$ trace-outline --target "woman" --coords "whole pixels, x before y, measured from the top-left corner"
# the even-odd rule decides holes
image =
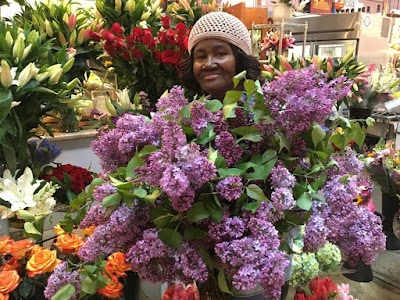
[[[248,30],[245,26],[239,19],[232,15],[224,12],[213,12],[205,15],[198,20],[193,27],[189,36],[188,45],[189,56],[179,64],[180,77],[186,87],[199,94],[209,94],[211,98],[217,99],[222,101],[227,91],[233,89],[233,77],[237,74],[245,70],[247,71],[246,77],[253,80],[260,79],[261,68],[257,58],[251,56],[252,51],[251,40]],[[240,85],[236,89],[243,89]]]

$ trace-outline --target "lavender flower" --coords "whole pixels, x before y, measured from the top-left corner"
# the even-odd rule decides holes
[[[75,288],[75,292],[70,299],[75,300],[79,299],[79,295],[81,291],[81,284],[80,275],[79,271],[68,271],[68,262],[62,262],[54,271],[50,276],[47,281],[47,285],[44,291],[44,295],[46,299],[51,299],[57,292],[60,288],[67,284],[72,284]]]
[[[315,252],[326,244],[327,240],[328,232],[329,232],[325,225],[324,220],[319,213],[314,213],[316,214],[312,214],[306,225],[305,232],[303,239],[304,245],[304,251],[309,252]]]
[[[205,104],[198,101],[195,101],[192,106],[191,109],[191,113],[190,124],[191,128],[195,131],[196,135],[199,136],[203,130],[207,127],[208,123],[213,119],[213,115],[212,112],[208,110],[205,106]]]
[[[235,176],[231,176],[226,178],[225,178],[218,182],[216,186],[216,190],[219,195],[223,198],[229,201],[237,200],[241,195],[243,186],[241,177]]]
[[[101,185],[95,187],[93,191],[93,197],[96,201],[101,202],[106,197],[117,192],[118,190],[118,189],[109,183],[105,183]]]
[[[182,87],[178,86],[174,86],[169,92],[166,96],[164,95],[160,97],[156,105],[158,111],[157,114],[162,115],[168,115],[172,116],[177,119],[178,118],[179,112],[183,107],[184,106],[188,104],[188,100],[184,97],[184,91]]]
[[[290,173],[288,169],[281,164],[283,163],[278,163],[271,171],[270,176],[271,188],[275,189],[278,188],[293,188],[295,184],[296,180],[294,176]]]
[[[234,239],[237,239],[242,237],[244,233],[247,228],[247,222],[243,218],[237,217],[229,217],[225,216],[219,224],[213,222],[209,225],[208,230],[208,234],[215,242],[230,241]]]

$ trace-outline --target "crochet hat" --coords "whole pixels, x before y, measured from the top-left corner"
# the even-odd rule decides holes
[[[252,53],[252,49],[250,36],[248,30],[240,20],[231,14],[223,12],[211,12],[201,17],[194,25],[190,33],[188,43],[188,50],[190,54],[192,50],[200,41],[212,38],[222,40],[236,46],[248,54]]]

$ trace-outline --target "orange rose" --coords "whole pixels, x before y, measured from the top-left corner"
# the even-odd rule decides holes
[[[2,236],[4,237],[0,237],[0,255],[5,255],[9,253],[10,246],[12,242],[12,241],[9,236]]]
[[[123,286],[118,280],[118,278],[114,275],[112,275],[110,279],[111,279],[113,283],[109,284],[103,288],[98,290],[98,292],[99,294],[111,299],[118,298],[122,296],[122,292]]]
[[[65,234],[58,236],[56,242],[52,243],[62,252],[67,254],[76,253],[79,249],[84,243],[84,239],[80,237],[76,234],[75,233],[71,233],[69,234]]]
[[[10,249],[10,254],[15,258],[18,260],[23,258],[25,257],[27,252],[29,252],[32,248],[34,244],[33,240],[25,239],[24,240],[16,241],[11,244]]]
[[[13,270],[9,270],[11,271],[4,271],[0,272],[0,294],[7,294],[11,292],[16,289],[21,281],[22,280],[17,271]]]
[[[9,294],[4,294],[0,293],[0,300],[8,300],[9,298]]]
[[[16,260],[13,256],[12,258],[8,260],[4,266],[2,266],[2,270],[5,271],[15,270],[18,271],[21,266],[21,265],[18,260]]]
[[[105,269],[108,273],[113,274],[119,277],[125,277],[128,275],[124,272],[131,270],[131,266],[126,263],[126,255],[121,252],[117,252],[112,254],[108,257],[107,263],[105,267]]]
[[[30,258],[31,257],[35,254],[42,251],[43,249],[43,247],[39,245],[34,245],[31,250],[30,254]]]
[[[53,272],[56,267],[61,263],[61,259],[57,259],[57,250],[43,249],[43,250],[33,255],[32,256],[27,263],[26,268],[28,277],[34,277],[43,273]]]
[[[96,227],[97,226],[92,225],[92,226],[82,229],[82,232],[87,236],[91,236]]]
[[[56,224],[58,225],[54,226],[53,230],[57,236],[59,236],[65,233],[67,233],[61,228],[60,224]]]

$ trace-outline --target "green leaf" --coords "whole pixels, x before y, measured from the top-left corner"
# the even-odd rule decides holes
[[[208,198],[204,200],[205,205],[209,212],[211,217],[218,223],[220,223],[222,219],[224,211],[224,210],[221,206],[218,197],[215,195],[214,194],[212,198]],[[202,193],[201,197],[203,195]]]
[[[2,89],[0,92],[0,122],[1,122],[6,118],[9,113],[11,108],[11,104],[13,100],[13,96],[11,90],[3,91]]]
[[[31,235],[38,236],[42,236],[42,233],[35,227],[33,223],[29,222],[25,222],[24,227],[25,232]]]
[[[52,296],[51,300],[67,300],[71,299],[74,295],[76,290],[74,286],[71,284],[67,284],[63,286]]]
[[[246,74],[247,72],[248,71],[244,70],[233,77],[234,87],[238,87],[237,86],[240,82],[242,80],[246,78]]]
[[[218,285],[220,290],[225,293],[233,295],[229,288],[227,282],[225,275],[225,272],[221,269],[218,274]]]
[[[235,117],[235,110],[238,106],[237,103],[233,103],[235,104],[230,104],[224,105],[223,110],[223,115],[224,119],[233,118]]]
[[[245,80],[244,83],[244,87],[245,91],[249,94],[249,93],[253,93],[256,89],[256,85],[254,81],[252,80]]]
[[[315,146],[325,138],[326,134],[325,132],[319,124],[314,122],[314,123],[311,134],[312,140]]]
[[[81,288],[83,292],[87,294],[92,295],[96,294],[97,290],[97,281],[93,280],[88,276],[86,277],[85,277],[81,284]]]
[[[202,131],[198,138],[196,143],[202,145],[207,143],[211,141],[215,138],[216,134],[213,130],[213,125],[209,123],[205,130]]]
[[[152,205],[154,205],[156,199],[158,199],[158,198],[161,194],[162,193],[160,189],[158,189],[154,190],[151,194],[149,194],[143,198],[146,202]]]
[[[250,184],[250,185],[246,187],[246,192],[249,197],[256,200],[265,201],[269,201],[269,200],[265,195],[261,188],[255,184]]]
[[[215,165],[215,163],[217,159],[218,155],[218,151],[213,149],[211,148],[213,147],[209,147],[208,155],[208,159],[211,163]]]
[[[29,297],[33,296],[35,289],[34,283],[32,281],[29,277],[25,277],[18,287],[18,293],[25,299],[29,298]]]
[[[145,198],[143,197],[147,196],[147,191],[145,189],[141,188],[135,188],[133,192],[134,195],[140,198]]]
[[[346,139],[344,135],[342,134],[335,134],[330,137],[331,141],[335,147],[339,148],[340,150],[344,149],[347,143],[346,144]]]
[[[255,213],[263,201],[259,200],[258,201],[246,203],[243,207],[243,209],[250,211],[254,213]]]
[[[199,240],[204,238],[207,237],[208,233],[204,231],[193,226],[187,225],[184,230],[183,237],[184,240]]]
[[[152,145],[146,145],[139,153],[139,157],[147,156],[148,155],[152,153],[157,150],[159,149],[156,146]]]
[[[150,214],[151,217],[154,223],[157,227],[158,228],[172,227],[172,214],[170,214],[168,210],[162,207],[155,207],[151,209]]]
[[[129,162],[126,168],[126,180],[128,180],[136,177],[134,170],[135,169],[138,167],[142,166],[145,164],[143,159],[140,157],[139,153],[136,153]]]
[[[304,192],[296,201],[296,203],[298,207],[307,211],[310,210],[310,209],[312,205],[312,199],[311,195],[308,192]]]
[[[116,205],[117,204],[119,204],[122,198],[120,194],[118,193],[114,193],[104,198],[102,202],[102,207],[104,208]]]
[[[264,163],[271,160],[272,159],[277,156],[277,154],[276,150],[272,149],[269,149],[263,153],[262,158],[262,163]]]
[[[199,201],[194,203],[187,213],[187,217],[190,222],[197,222],[207,218],[210,216],[209,212],[204,203],[205,202]]]
[[[206,103],[205,106],[207,109],[214,113],[219,111],[223,107],[223,103],[222,105],[221,101],[214,99],[216,100],[211,100]]]
[[[183,118],[188,119],[190,119],[191,115],[191,108],[192,104],[188,104],[188,105],[183,106],[180,112],[180,114],[181,114]]]
[[[17,211],[17,214],[19,218],[25,221],[29,222],[33,222],[35,219],[35,215],[34,215],[31,213],[25,210],[21,210]]]
[[[366,119],[366,123],[368,127],[370,127],[374,126],[375,121],[376,120],[371,117],[369,117]]]
[[[159,237],[163,242],[171,247],[176,249],[180,247],[183,241],[183,238],[181,234],[174,230],[169,228],[161,228],[158,234]]]
[[[231,176],[240,176],[245,172],[241,169],[235,168],[217,168],[219,176],[223,178]]]

